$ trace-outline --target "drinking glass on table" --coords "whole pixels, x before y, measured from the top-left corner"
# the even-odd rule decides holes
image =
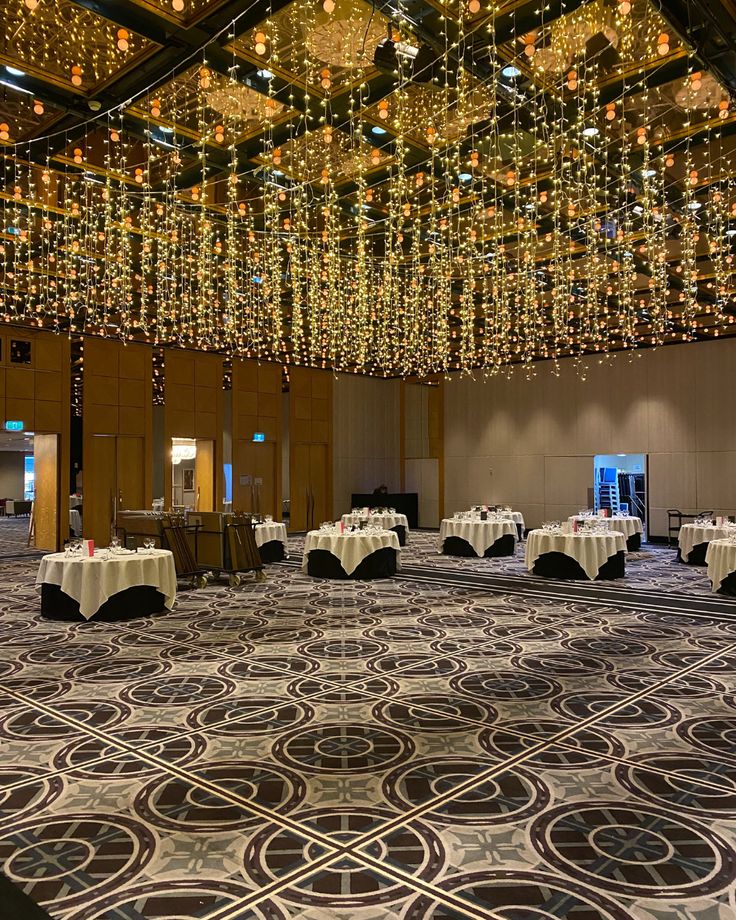
[[[149,553],[151,552],[155,545],[155,540],[151,537],[146,537],[143,541],[143,546],[146,552]]]
[[[120,541],[118,537],[112,537],[109,544],[109,550],[112,555],[118,554],[121,548]]]

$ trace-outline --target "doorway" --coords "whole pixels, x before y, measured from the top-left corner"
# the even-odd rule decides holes
[[[37,550],[56,551],[59,540],[59,493],[60,487],[58,434],[45,434],[29,432],[0,432],[0,555],[16,555]]]
[[[112,534],[117,511],[142,510],[145,506],[145,446],[143,437],[95,434],[87,442],[88,456],[85,452],[84,475],[85,500],[84,505],[84,524],[85,536],[91,537],[99,545],[106,545]]]
[[[617,511],[640,517],[646,531],[648,506],[647,491],[647,462],[648,458],[646,454],[622,454],[596,455],[594,459],[594,476],[593,505],[596,510],[609,509],[613,512]]]
[[[213,440],[173,437],[171,447],[171,509],[178,511],[192,510],[197,511],[214,511],[215,491],[215,445]]]
[[[258,514],[269,514],[278,521],[276,476],[278,467],[276,450],[277,444],[273,441],[256,441],[238,440],[233,442],[234,463],[237,469],[243,471],[233,485],[235,506],[238,510]]]

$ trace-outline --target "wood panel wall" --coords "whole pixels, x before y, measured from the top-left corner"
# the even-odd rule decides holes
[[[166,507],[171,507],[172,477],[171,450],[171,439],[175,437],[214,441],[214,507],[210,510],[221,510],[224,490],[223,448],[223,359],[220,355],[166,348],[164,352],[165,371],[164,444],[164,482]]]
[[[153,462],[152,447],[152,351],[148,346],[122,343],[116,340],[88,337],[84,344],[83,438],[84,523],[85,535],[104,545],[109,540],[110,494],[124,488],[125,493],[136,496],[135,503],[147,508],[151,507]],[[99,439],[102,435],[115,440],[115,448],[111,444],[101,445]],[[114,457],[115,470],[111,477],[110,465]]]
[[[323,520],[333,512],[333,400],[334,378],[332,372],[294,366],[290,372],[289,415],[290,485],[292,529],[302,529],[301,498],[311,482],[319,504],[316,515]],[[324,448],[309,451],[310,445]]]
[[[232,368],[232,391],[231,412],[233,509],[240,510],[248,507],[247,495],[248,485],[239,483],[241,476],[252,472],[253,452],[260,448],[251,441],[255,432],[264,432],[266,444],[273,445],[267,449],[269,458],[273,456],[273,485],[268,491],[272,496],[272,506],[260,509],[265,512],[280,516],[282,501],[282,365],[234,358]]]
[[[9,420],[18,420],[24,423],[25,430],[58,436],[56,463],[49,464],[49,442],[45,441],[44,461],[41,465],[41,474],[47,478],[42,488],[43,512],[36,521],[36,546],[41,549],[54,550],[59,548],[68,535],[68,482],[70,427],[70,352],[69,339],[52,333],[5,325],[0,332],[0,425]],[[29,363],[20,363],[13,360],[13,352],[19,351],[15,343],[29,344]],[[49,489],[48,475],[55,476],[54,489]]]

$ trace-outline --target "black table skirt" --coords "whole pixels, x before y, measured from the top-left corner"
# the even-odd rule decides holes
[[[114,595],[105,602],[94,615],[93,619],[97,621],[107,621],[126,620],[141,617],[147,617],[165,610],[165,596],[153,586],[134,586]],[[81,615],[78,602],[61,590],[60,586],[53,584],[41,584],[41,613],[44,618],[56,620],[85,622],[86,618]]]
[[[559,552],[549,552],[538,557],[534,565],[533,574],[545,577],[563,580],[589,580],[588,575],[576,560],[571,557]],[[613,556],[608,558],[607,562],[600,568],[595,580],[608,580],[625,577],[625,551],[620,551]]]
[[[722,581],[717,593],[725,596],[736,597],[736,573],[731,573],[724,579]]]
[[[631,552],[635,552],[640,550],[641,546],[641,533],[634,533],[627,538],[627,551]]]
[[[443,554],[448,555],[466,557],[479,557],[471,544],[462,538],[455,536],[447,536],[443,543]],[[484,557],[488,558],[514,555],[515,541],[513,534],[504,534],[485,550]]]
[[[678,548],[678,561],[691,565],[700,566],[705,566],[706,562],[705,558],[709,543],[702,543],[700,544],[696,544],[688,555],[687,559],[683,559],[681,552]]]
[[[259,547],[259,552],[261,560],[264,564],[283,561],[285,557],[285,548],[283,542],[278,540],[274,540],[265,543]]]
[[[397,534],[400,546],[405,546],[407,541],[406,532],[406,527],[402,525],[398,525],[390,529]]]
[[[307,565],[309,576],[334,579],[368,580],[392,577],[397,572],[397,551],[389,547],[385,547],[374,552],[361,561],[357,568],[349,576],[344,570],[339,559],[327,550],[312,550],[308,555]]]

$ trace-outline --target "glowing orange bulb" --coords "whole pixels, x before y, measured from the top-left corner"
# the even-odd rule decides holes
[[[36,115],[43,115],[45,110],[43,102],[40,100],[34,100],[33,110]]]
[[[71,81],[73,85],[78,86],[82,85],[82,69],[79,65],[75,65],[71,67]]]
[[[335,9],[335,4],[334,0],[323,0],[323,5],[322,3],[323,8],[326,13],[331,14]]]
[[[660,56],[663,56],[669,53],[670,49],[669,40],[669,35],[663,32],[659,35],[658,40],[658,45],[657,49]]]
[[[82,162],[83,152],[81,148],[74,148],[73,154],[74,162],[78,164]]]
[[[255,36],[255,42],[254,49],[256,53],[261,56],[265,55],[267,50],[266,45],[266,36],[264,32],[258,31]]]
[[[371,162],[375,165],[380,163],[380,150],[374,147],[371,151]]]
[[[184,0],[172,0],[172,8],[177,12],[181,12],[185,9],[185,4]]]
[[[124,51],[128,51],[129,47],[129,40],[130,36],[128,30],[122,28],[117,31],[117,46],[119,50]]]
[[[8,123],[2,122],[4,123],[0,123],[0,140],[6,141],[9,140],[10,135],[9,134],[10,129]]]
[[[160,99],[153,99],[151,105],[151,115],[154,117],[159,117],[161,113],[160,106]]]
[[[38,6],[39,0],[25,0],[25,5],[29,10],[34,11]]]
[[[276,147],[273,152],[272,159],[274,165],[280,165],[282,161],[282,156],[281,147]]]
[[[225,138],[224,131],[224,127],[221,125],[217,125],[215,128],[215,139],[218,143],[222,143]]]
[[[479,0],[469,0],[468,7],[468,11],[473,15],[477,14],[480,10],[481,6]]]
[[[624,15],[628,15],[631,10],[631,5],[630,0],[622,0],[618,6],[618,10],[619,14]]]
[[[567,85],[568,89],[573,90],[577,89],[578,85],[577,76],[577,71],[573,69],[568,72],[567,77]]]

